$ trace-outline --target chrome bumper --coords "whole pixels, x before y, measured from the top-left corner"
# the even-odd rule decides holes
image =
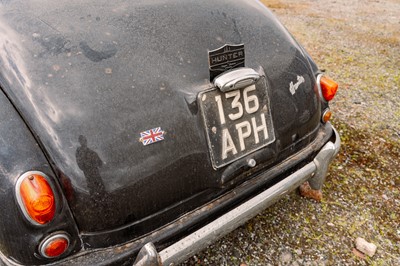
[[[265,191],[252,198],[244,203],[179,241],[159,252],[158,253],[152,243],[147,243],[140,251],[133,266],[163,266],[171,266],[183,261],[205,248],[213,242],[232,231],[271,205],[283,196],[295,189],[308,180],[312,189],[321,189],[323,183],[330,163],[340,150],[340,138],[337,131],[333,128],[335,140],[327,142],[316,156],[313,161]]]

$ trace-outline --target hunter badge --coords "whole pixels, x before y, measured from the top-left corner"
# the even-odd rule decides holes
[[[210,78],[211,82],[215,77],[224,72],[231,69],[240,67],[244,67],[245,63],[245,59],[244,44],[234,45],[229,45],[227,44],[219,48],[208,52],[209,58],[209,62]]]

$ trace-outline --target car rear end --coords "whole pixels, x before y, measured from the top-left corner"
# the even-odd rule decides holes
[[[4,203],[1,218],[1,257],[6,264],[27,264],[126,265],[134,263],[176,263],[238,226],[308,179],[313,189],[321,189],[329,163],[338,152],[340,141],[338,135],[329,122],[329,103],[337,89],[336,84],[320,72],[310,57],[266,8],[256,1],[155,1],[78,3],[72,2],[11,2],[2,4],[1,23],[2,42],[0,83],[3,115],[2,140],[6,148],[1,157],[2,179],[1,199]],[[37,213],[29,203],[38,201],[41,212]]]

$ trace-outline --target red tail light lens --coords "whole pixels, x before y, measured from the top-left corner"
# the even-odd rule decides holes
[[[54,193],[45,174],[38,172],[27,172],[18,179],[17,186],[17,196],[19,204],[23,212],[27,219],[33,223],[42,225],[47,223],[52,220],[55,214],[56,206]]]
[[[42,256],[48,258],[53,258],[58,257],[65,253],[67,250],[69,246],[69,239],[67,235],[63,234],[58,234],[50,237],[44,240],[40,246],[39,250]]]
[[[333,80],[330,78],[325,76],[321,76],[320,81],[320,85],[321,91],[323,98],[327,101],[329,101],[333,99],[336,93],[338,88],[338,84]]]

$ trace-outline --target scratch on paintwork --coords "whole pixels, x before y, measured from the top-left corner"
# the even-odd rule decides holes
[[[41,18],[37,16],[34,17],[52,29],[62,35],[62,33],[57,29],[53,26],[51,25],[47,22]]]
[[[0,175],[2,176],[6,176],[10,173],[2,166],[4,165],[0,165]],[[0,187],[0,193],[3,193],[3,195],[6,191],[4,188]]]
[[[297,81],[294,85],[293,82],[290,82],[290,87],[289,89],[291,94],[294,95],[296,91],[301,84],[305,82],[305,80],[303,76],[297,76]]]

